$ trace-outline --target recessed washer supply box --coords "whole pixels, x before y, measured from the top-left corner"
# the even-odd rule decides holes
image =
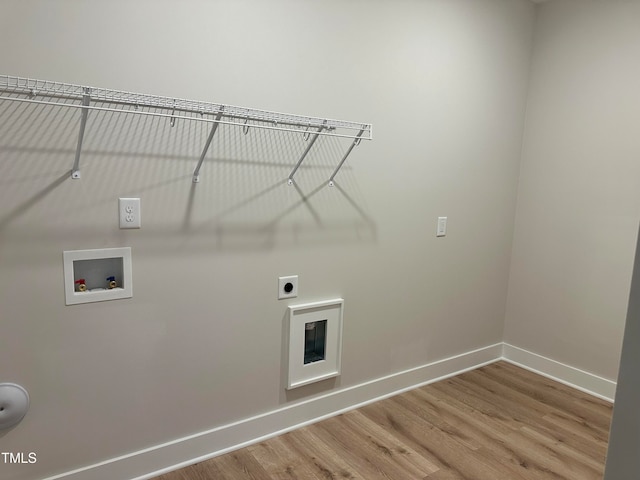
[[[63,252],[65,298],[67,305],[128,298],[132,298],[132,272],[131,251],[130,247],[67,251]]]

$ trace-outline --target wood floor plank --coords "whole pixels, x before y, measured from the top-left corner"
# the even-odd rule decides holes
[[[490,393],[478,388],[461,378],[450,378],[428,386],[428,389],[438,395],[444,395],[453,398],[467,406],[471,410],[482,414],[486,420],[497,428],[507,429],[510,431],[515,431],[523,425],[526,425],[526,418],[511,409],[506,409],[496,404],[496,401]]]
[[[217,462],[217,472],[207,478],[214,479],[237,480],[272,480],[271,477],[262,466],[247,449],[241,449],[219,457],[221,461]]]
[[[421,470],[412,463],[407,461],[403,458],[405,454],[396,449],[394,445],[378,438],[374,438],[359,429],[351,419],[352,415],[348,413],[330,419],[318,424],[317,435],[327,443],[332,443],[338,445],[343,458],[365,478],[387,478],[391,479],[406,478],[423,478],[434,469]]]
[[[515,433],[510,435],[509,442],[512,445],[522,454],[528,457],[527,467],[536,469],[539,472],[543,472],[548,475],[544,478],[565,479],[596,480],[602,477],[601,472],[599,475],[589,466],[583,463],[562,451],[556,448],[551,448],[549,442],[544,441],[540,441],[540,436],[535,442],[529,434],[531,430],[523,429],[522,432]]]
[[[286,441],[290,448],[303,457],[307,459],[309,463],[313,465],[318,477],[324,479],[337,479],[366,480],[358,472],[341,457],[340,453],[324,442],[314,433],[317,429],[313,426],[294,431],[284,436]]]
[[[509,480],[540,478],[547,478],[546,472],[537,472],[527,455],[520,452],[509,441],[509,435],[515,432],[512,428],[478,410],[470,409],[463,403],[452,397],[440,393],[437,397],[427,388],[422,388],[411,393],[419,398],[423,398],[440,401],[441,411],[450,423],[457,425],[461,428],[482,447],[476,451],[489,462],[498,462],[508,475]]]
[[[461,479],[486,480],[492,480],[499,478],[500,472],[494,466],[487,462],[473,450],[449,435],[448,430],[443,430],[432,424],[426,419],[421,417],[419,411],[413,411],[400,405],[393,398],[361,408],[362,413],[392,432],[413,449],[422,454],[440,468]]]
[[[512,365],[505,362],[499,364],[494,364],[490,368],[477,372],[481,375],[491,378],[500,384],[557,409],[564,411],[569,411],[591,425],[601,428],[604,432],[608,432],[609,426],[610,409],[606,407],[604,402],[575,389],[568,388],[564,385],[541,376],[525,377]],[[599,403],[602,408],[598,409],[592,408]]]
[[[228,454],[161,476],[155,480],[317,480],[339,479],[360,480],[602,480],[612,404],[505,362],[493,364],[381,401]]]
[[[413,471],[418,478],[434,472],[439,469],[436,465],[404,444],[391,432],[383,428],[375,422],[373,422],[360,412],[356,410],[344,415],[346,419],[355,432],[366,435],[367,438],[383,456],[393,459],[392,462],[403,468],[408,472]]]
[[[485,421],[490,422],[495,419],[510,423],[512,427],[520,428],[534,421],[538,427],[552,430],[562,435],[559,440],[572,443],[582,443],[585,449],[593,449],[594,455],[607,448],[608,431],[599,426],[590,424],[585,418],[574,415],[572,403],[570,412],[552,408],[548,405],[541,409],[537,405],[538,401],[532,399],[536,404],[529,403],[523,404],[520,398],[503,398],[502,395],[496,397],[492,402],[488,402],[487,391],[483,389],[477,390],[472,394],[468,389],[469,385],[464,386],[455,383],[469,379],[452,379],[450,383],[454,385],[443,382],[433,385],[434,389],[453,395],[461,390],[465,392],[464,400],[478,410],[485,412],[490,418]],[[610,418],[612,409],[609,403],[608,410],[608,418]],[[572,390],[565,386],[560,385],[565,389]],[[589,403],[589,398],[584,401]]]
[[[584,470],[588,472],[584,474],[584,478],[598,478],[604,474],[602,466],[605,459],[604,455],[600,457],[593,457],[559,440],[549,432],[542,432],[537,429],[530,427],[523,427],[521,430],[522,435],[526,436],[534,442],[545,447],[547,451],[551,450],[559,456],[563,456],[563,464],[578,464],[577,470]],[[571,462],[566,460],[571,458]]]
[[[536,398],[531,397],[512,389],[489,377],[483,376],[481,372],[468,372],[474,374],[450,379],[450,385],[467,392],[470,398],[474,398],[475,402],[491,399],[492,408],[494,412],[501,412],[502,419],[509,422],[513,428],[517,429],[524,425],[537,421],[549,413],[560,413],[578,423],[585,423],[584,419],[569,410],[561,410]],[[441,388],[446,386],[437,386]]]
[[[569,412],[557,410],[557,406],[541,404],[540,400],[532,397],[523,403],[523,399],[517,392],[513,392],[512,398],[508,398],[508,392],[493,384],[489,384],[480,376],[485,372],[475,372],[465,378],[452,379],[449,383],[461,387],[473,389],[473,385],[479,388],[475,390],[477,397],[469,396],[464,397],[468,402],[471,397],[476,407],[480,403],[479,409],[488,407],[481,403],[486,398],[492,398],[494,406],[489,408],[498,408],[502,413],[502,417],[490,417],[500,418],[513,426],[517,426],[517,432],[509,436],[509,448],[527,469],[538,469],[545,475],[561,475],[552,466],[540,461],[540,456],[538,452],[527,447],[528,443],[517,433],[530,425],[534,425],[537,431],[548,438],[552,438],[561,449],[571,444],[575,449],[574,456],[581,457],[585,463],[590,464],[590,458],[598,458],[603,464],[606,451],[606,442],[597,441],[603,432],[592,429],[584,419]],[[545,417],[549,415],[555,415],[566,423],[561,426],[550,421]],[[434,385],[434,389],[447,390],[447,382]],[[586,440],[577,435],[575,431],[590,434],[590,438]],[[584,478],[593,478],[593,472],[589,472]],[[457,391],[449,385],[449,391]],[[496,447],[500,443],[493,443],[491,447]]]
[[[154,480],[263,480],[272,480],[271,477],[247,449],[241,449],[215,458],[211,460],[199,463],[180,470],[162,475]]]
[[[593,448],[605,454],[608,443],[608,432],[604,432],[600,429],[596,429],[587,424],[581,423],[576,423],[572,418],[568,417],[561,412],[554,412],[544,416],[542,420],[547,423],[553,426],[554,429],[568,432],[576,438],[575,442],[578,442],[577,438],[581,438],[586,448]]]
[[[600,414],[595,414],[589,409],[585,409],[578,400],[565,402],[559,405],[556,399],[546,402],[547,397],[543,397],[539,394],[529,396],[516,389],[511,388],[508,384],[503,384],[496,378],[489,376],[483,371],[476,371],[473,377],[452,379],[456,382],[465,382],[467,387],[474,391],[481,397],[489,397],[489,391],[494,398],[494,403],[506,414],[511,414],[516,421],[527,424],[531,422],[540,422],[549,417],[563,418],[566,424],[571,424],[575,432],[582,431],[591,437],[595,435],[597,438],[604,439],[608,438],[608,426]],[[567,390],[566,386],[556,383],[556,389],[561,387]]]
[[[416,412],[420,417],[458,441],[461,444],[472,450],[480,449],[481,443],[470,435],[466,424],[463,425],[459,422],[453,416],[447,415],[447,411],[446,406],[441,404],[438,399],[421,394],[419,389],[394,398],[390,400],[396,403],[411,411]]]
[[[284,436],[280,436],[258,444],[248,447],[248,450],[262,466],[273,480],[295,480],[303,478],[311,480],[322,480],[323,477],[316,475],[316,470],[306,457],[302,455],[293,448],[288,441],[288,437]]]

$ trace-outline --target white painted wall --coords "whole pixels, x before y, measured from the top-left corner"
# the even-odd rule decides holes
[[[282,407],[288,404],[499,342],[502,338],[534,12],[534,6],[526,0],[338,1],[117,1],[27,0],[0,4],[0,63],[3,73],[373,123],[375,140],[358,146],[338,178],[342,190],[323,188],[303,202],[300,193],[283,183],[303,144],[299,138],[251,132],[249,142],[238,131],[225,130],[202,172],[203,181],[193,190],[189,179],[207,132],[180,121],[173,131],[163,120],[124,121],[109,115],[90,115],[82,162],[82,181],[67,178],[74,156],[78,113],[0,104],[0,380],[23,384],[32,396],[31,410],[21,425],[0,437],[0,451],[37,452],[37,464],[3,466],[3,479],[26,480],[56,474]],[[345,298],[343,374],[339,379],[285,393],[283,323],[287,305],[338,297]],[[134,297],[129,300],[65,307],[62,280],[62,250],[132,246]],[[307,195],[323,184],[346,144],[328,140],[299,172],[300,190]],[[141,196],[144,227],[138,232],[117,229],[117,197]],[[277,275],[300,274],[300,295],[295,302],[276,301]],[[449,216],[449,236],[435,239],[436,217]]]
[[[611,380],[617,376],[640,212],[640,144],[637,137],[640,120],[640,63],[638,59],[640,1],[588,1],[556,0],[538,6],[531,77],[522,160],[505,329],[505,342]]]

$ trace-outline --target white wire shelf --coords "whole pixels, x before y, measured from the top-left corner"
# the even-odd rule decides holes
[[[77,179],[81,178],[79,164],[88,111],[104,111],[132,115],[152,116],[169,118],[172,126],[177,119],[210,123],[211,129],[193,176],[193,181],[198,183],[200,169],[219,124],[237,126],[246,132],[251,128],[300,133],[308,142],[307,147],[295,165],[288,178],[289,185],[293,184],[293,176],[319,136],[329,136],[349,138],[353,140],[346,153],[329,179],[329,185],[333,186],[334,178],[355,146],[363,140],[372,140],[372,125],[368,123],[353,122],[282,113],[216,103],[198,101],[78,85],[46,80],[31,79],[0,74],[0,101],[20,102],[76,109],[80,110],[80,124],[76,154],[71,177]]]

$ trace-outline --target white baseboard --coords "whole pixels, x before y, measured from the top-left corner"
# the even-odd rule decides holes
[[[613,403],[617,383],[508,344],[499,343],[353,386],[330,392],[322,396],[294,403],[269,412],[160,445],[45,479],[50,480],[147,480],[167,472],[188,466],[322,420],[388,397],[471,370],[501,359]]]
[[[190,465],[264,440],[295,429],[397,394],[498,361],[502,358],[503,343],[493,345],[350,387],[330,392],[323,396],[299,402],[259,415],[160,445],[45,479],[50,480],[127,480],[146,480],[170,471]]]
[[[603,378],[582,370],[570,366],[514,346],[504,343],[503,346],[503,360],[577,389],[597,397],[613,403],[615,396],[616,382]]]

